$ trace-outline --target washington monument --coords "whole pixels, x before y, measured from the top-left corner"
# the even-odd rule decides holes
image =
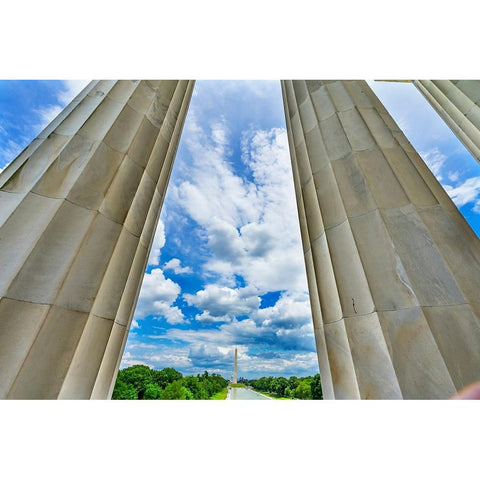
[[[237,347],[235,347],[234,358],[234,370],[232,383],[235,384],[237,383]]]

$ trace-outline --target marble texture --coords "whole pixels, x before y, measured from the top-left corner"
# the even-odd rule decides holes
[[[0,397],[17,399],[90,398],[110,398],[139,292],[161,207],[193,88],[193,81],[151,81],[92,81],[72,102],[0,175]]]
[[[282,84],[287,128],[320,371],[325,398],[346,399],[364,398],[391,399],[447,398],[480,376],[480,319],[479,315],[480,243],[451,200],[365,81],[322,81],[284,80]],[[473,123],[473,106],[461,96],[464,113],[469,113]],[[480,92],[468,84],[476,99],[480,100]],[[445,91],[448,86],[444,81],[441,86]]]
[[[413,83],[435,109],[474,157],[480,162],[480,80],[414,80]]]

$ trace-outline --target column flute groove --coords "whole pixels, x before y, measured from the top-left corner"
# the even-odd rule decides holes
[[[111,368],[106,371],[102,366],[105,362],[118,367],[136,302],[193,87],[193,81],[122,81],[94,81],[31,145],[0,176],[0,398],[92,398],[95,389],[95,398],[109,398],[117,372]]]
[[[413,83],[447,124],[478,162],[480,162],[480,80],[414,80]]]
[[[302,237],[309,248],[325,238],[323,253],[329,257],[320,267],[315,249],[305,254],[309,292],[318,298],[320,312],[312,312],[317,334],[325,332],[317,346],[321,376],[330,378],[333,387],[325,398],[447,398],[464,385],[477,379],[480,363],[480,347],[479,310],[473,293],[480,287],[479,241],[470,234],[466,222],[370,88],[364,81],[282,81],[289,140],[297,197],[307,204],[304,217],[300,222]],[[329,317],[324,314],[336,303],[339,295],[341,300],[339,314]],[[312,229],[323,229],[318,239],[312,242]],[[315,193],[306,190],[311,175],[315,184]],[[322,278],[330,276],[332,267],[334,277],[328,285]],[[319,359],[329,357],[329,363]],[[312,215],[318,209],[320,216]]]

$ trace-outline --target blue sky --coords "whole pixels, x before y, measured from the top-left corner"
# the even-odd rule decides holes
[[[158,369],[171,365],[186,374],[195,374],[206,369],[230,377],[233,369],[233,348],[239,346],[239,375],[251,378],[266,375],[314,375],[318,370],[293,188],[279,81],[197,81],[195,88],[128,341],[121,367],[142,363]],[[451,196],[478,235],[480,231],[480,167],[412,85],[403,83],[368,82]],[[0,170],[15,157],[87,82],[83,81],[31,81],[0,81]]]

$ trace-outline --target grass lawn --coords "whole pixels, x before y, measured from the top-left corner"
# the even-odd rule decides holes
[[[239,383],[235,383],[237,384],[230,384],[230,387],[235,388],[244,388],[245,386],[246,385]]]
[[[225,400],[227,396],[227,388],[224,388],[224,389],[214,395],[209,399],[213,400]]]

